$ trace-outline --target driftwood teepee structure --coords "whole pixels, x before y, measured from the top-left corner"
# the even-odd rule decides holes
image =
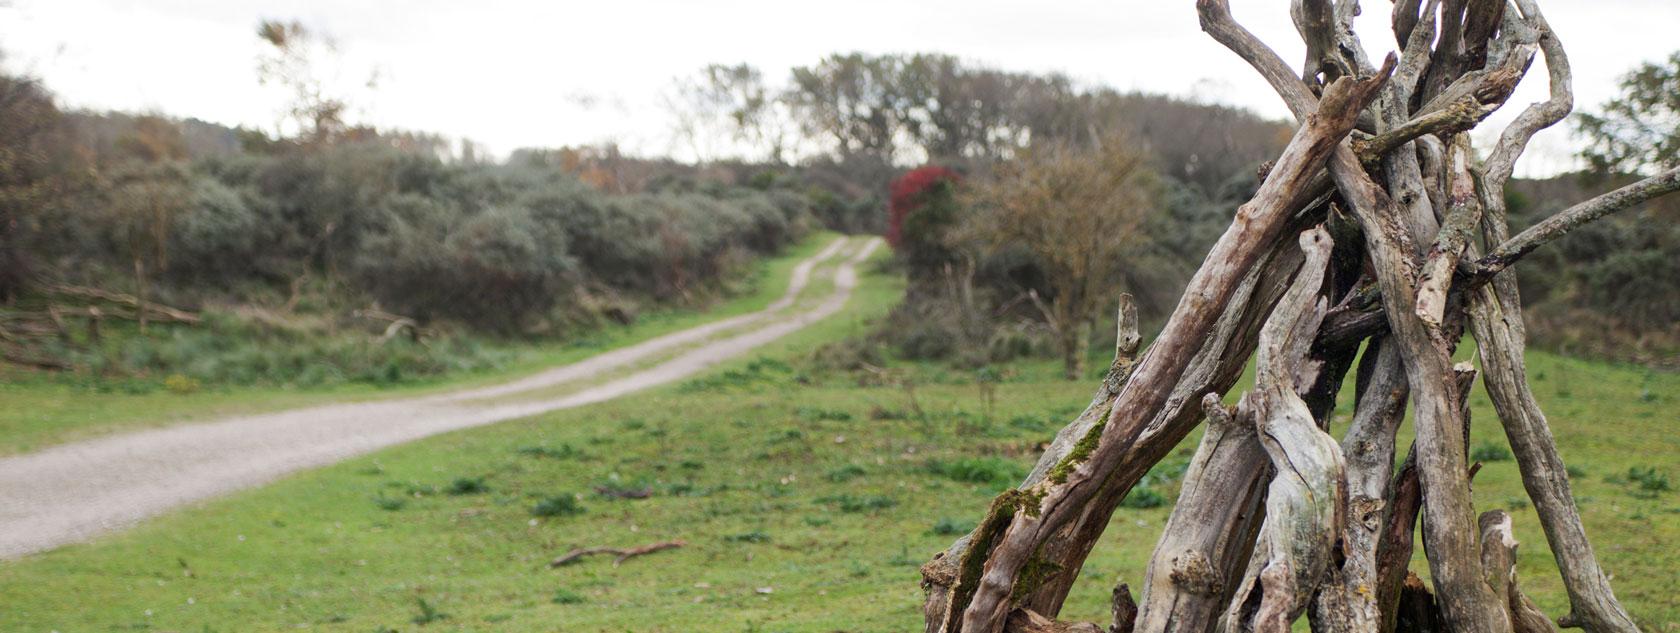
[[[1680,188],[1680,171],[1669,171],[1577,205],[1513,237],[1508,228],[1502,191],[1532,135],[1560,121],[1572,110],[1571,70],[1562,44],[1533,0],[1397,0],[1392,17],[1395,54],[1373,63],[1352,26],[1358,0],[1293,0],[1292,16],[1309,54],[1298,72],[1232,18],[1225,0],[1198,0],[1202,29],[1261,73],[1297,117],[1300,127],[1203,263],[1157,340],[1139,355],[1135,316],[1123,297],[1117,358],[1088,408],[1059,433],[1024,484],[997,497],[979,526],[923,567],[929,633],[1021,631],[1285,631],[1305,613],[1316,631],[1542,631],[1556,628],[1518,589],[1510,517],[1499,511],[1474,515],[1466,446],[1468,390],[1478,373],[1494,403],[1573,605],[1556,625],[1606,633],[1638,630],[1614,596],[1583,529],[1553,437],[1525,378],[1523,321],[1511,264],[1578,225]],[[1125,585],[1116,588],[1113,624],[1056,622],[1067,592],[1120,501],[1147,471],[1205,418],[1209,424],[1135,600]],[[1550,99],[1527,106],[1491,148],[1473,149],[1469,132],[1507,100],[1536,57],[1545,60]],[[1351,426],[1339,440],[1325,431],[1338,392],[1350,370],[1357,375]],[[1434,592],[1407,573],[1416,530],[1421,530]],[[1396,477],[1396,433],[1409,403],[1417,435]],[[1258,377],[1233,409],[1221,404],[1253,354]],[[1479,367],[1450,360],[1466,329],[1476,340]]]

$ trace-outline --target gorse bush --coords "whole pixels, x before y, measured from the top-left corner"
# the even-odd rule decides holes
[[[207,384],[370,382],[388,384],[451,371],[495,366],[499,360],[460,339],[472,336],[565,336],[609,322],[630,322],[641,304],[702,302],[723,290],[725,279],[756,257],[777,252],[810,232],[813,200],[795,180],[770,179],[762,188],[710,182],[682,166],[639,165],[663,176],[608,187],[564,166],[535,161],[447,162],[424,148],[405,147],[376,135],[370,139],[305,148],[268,146],[258,151],[150,152],[144,158],[96,153],[85,170],[68,170],[30,221],[6,228],[7,274],[28,270],[11,291],[43,290],[61,282],[139,295],[189,310],[237,315],[207,327],[159,327],[140,338],[134,328],[106,327],[104,337],[127,342],[41,340],[39,353],[101,376],[182,374]],[[373,341],[385,324],[353,316],[363,311],[412,318],[428,331],[422,346]]]

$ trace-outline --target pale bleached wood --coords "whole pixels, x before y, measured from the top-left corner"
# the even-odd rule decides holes
[[[1270,462],[1258,441],[1254,422],[1225,408],[1218,394],[1208,393],[1202,403],[1208,420],[1203,437],[1185,474],[1177,502],[1164,528],[1146,571],[1134,633],[1198,633],[1212,631],[1222,607],[1227,604],[1253,548],[1255,535],[1264,517],[1265,484],[1270,480]]]
[[[1419,276],[1414,311],[1429,326],[1439,328],[1444,323],[1449,291],[1460,259],[1475,234],[1475,229],[1482,217],[1481,199],[1477,196],[1469,165],[1471,149],[1467,138],[1459,137],[1449,154],[1450,172],[1449,202],[1444,222],[1436,237],[1434,245],[1427,254]]]
[[[1564,465],[1545,416],[1529,388],[1524,363],[1526,335],[1514,271],[1493,274],[1490,284],[1473,290],[1469,299],[1470,328],[1476,339],[1483,369],[1483,380],[1516,457],[1522,477],[1558,566],[1572,607],[1558,622],[1565,626],[1579,626],[1595,633],[1630,633],[1640,630],[1613,594],[1608,577],[1597,560],[1575,506]],[[1510,244],[1503,190],[1517,160],[1534,134],[1561,121],[1573,108],[1572,74],[1568,55],[1534,0],[1514,0],[1526,23],[1534,29],[1548,69],[1549,99],[1528,106],[1502,134],[1483,165],[1481,189],[1486,212],[1482,223],[1485,241],[1498,246],[1490,269],[1497,271],[1544,241],[1540,237],[1562,235],[1556,224],[1529,234],[1530,240]],[[1602,209],[1605,213],[1632,205],[1631,199],[1611,193],[1575,207],[1596,210],[1579,216],[1565,212],[1564,217],[1585,217]]]
[[[1341,536],[1342,565],[1332,568],[1314,601],[1315,631],[1361,633],[1381,630],[1385,605],[1379,601],[1379,549],[1392,512],[1390,497],[1396,435],[1404,416],[1409,391],[1399,351],[1379,338],[1366,347],[1353,419],[1340,445],[1346,462],[1347,516]],[[1408,541],[1412,531],[1406,530]]]
[[[1319,293],[1332,244],[1328,233],[1321,228],[1301,234],[1300,244],[1307,257],[1299,275],[1263,330],[1257,352],[1255,389],[1243,397],[1238,418],[1253,416],[1260,442],[1272,464],[1274,474],[1266,490],[1266,514],[1248,568],[1224,615],[1223,630],[1286,633],[1294,620],[1304,613],[1318,583],[1322,580],[1343,522],[1344,466],[1339,444],[1318,426],[1306,404],[1297,393],[1297,379],[1327,305]]]
[[[1235,385],[1254,349],[1261,326],[1302,260],[1300,250],[1284,240],[1277,240],[1233,296],[1205,344],[1192,359],[1160,410],[1148,421],[1114,473],[1087,505],[1086,510],[1056,533],[1039,551],[1043,562],[1050,563],[1056,571],[1045,576],[1037,589],[1028,593],[1020,604],[1044,613],[1057,613],[1085,560],[1102,535],[1118,505],[1150,468],[1182,441],[1202,418],[1198,397],[1209,392],[1225,393]],[[1323,215],[1310,212],[1293,217],[1284,233],[1295,232]]]
[[[1492,510],[1482,514],[1478,521],[1483,545],[1482,562],[1484,573],[1494,585],[1496,592],[1507,597],[1515,626],[1516,633],[1556,633],[1558,629],[1521,590],[1518,584],[1516,563],[1518,542],[1515,537],[1512,517],[1502,510]]]

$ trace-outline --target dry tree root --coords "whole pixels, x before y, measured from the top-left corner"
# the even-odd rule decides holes
[[[627,560],[631,558],[670,549],[686,546],[687,542],[679,539],[668,541],[658,542],[638,547],[631,548],[595,547],[574,549],[550,562],[548,567],[555,568],[575,563],[588,556],[600,554],[611,554],[616,555],[612,566],[617,567]]]
[[[1671,170],[1570,208],[1512,238],[1502,191],[1531,136],[1563,119],[1572,106],[1568,57],[1534,0],[1395,0],[1392,24],[1401,51],[1373,65],[1352,26],[1360,4],[1353,0],[1294,0],[1291,12],[1309,56],[1295,69],[1234,19],[1225,0],[1196,0],[1202,28],[1265,78],[1302,124],[1281,155],[1263,171],[1261,187],[1210,252],[1158,338],[1139,355],[1133,331],[1089,406],[1057,436],[1026,481],[996,499],[979,527],[923,566],[926,632],[1093,631],[1102,627],[1054,619],[1120,498],[1205,416],[1211,421],[1145,575],[1140,604],[1116,598],[1113,631],[1286,630],[1305,611],[1316,631],[1439,631],[1503,633],[1551,630],[1551,625],[1516,588],[1509,516],[1474,513],[1467,450],[1469,384],[1480,372],[1507,434],[1570,596],[1571,612],[1558,623],[1601,633],[1638,631],[1614,596],[1586,538],[1555,443],[1522,373],[1524,334],[1512,263],[1580,225],[1680,188],[1680,170]],[[1487,151],[1477,152],[1468,134],[1508,100],[1536,57],[1543,57],[1552,94],[1522,111]],[[1343,376],[1363,343],[1351,427],[1338,443],[1323,430]],[[1258,346],[1257,384],[1234,412],[1219,405]],[[1397,476],[1395,434],[1409,404],[1416,416],[1417,441]],[[1476,336],[1482,371],[1453,363],[1453,351],[1466,328]],[[1328,236],[1315,229],[1305,256],[1287,238],[1322,223],[1340,243],[1327,267]],[[1420,530],[1434,591],[1406,568]]]

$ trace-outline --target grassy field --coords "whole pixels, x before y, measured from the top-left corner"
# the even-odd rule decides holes
[[[784,292],[793,268],[840,236],[822,231],[779,257],[764,260],[736,282],[736,296],[704,310],[671,310],[644,314],[632,325],[598,331],[574,340],[535,343],[509,342],[491,343],[508,360],[495,370],[463,372],[387,386],[353,383],[319,388],[210,386],[187,395],[161,388],[157,381],[101,380],[22,371],[0,364],[0,412],[0,456],[111,432],[150,427],[233,414],[273,410],[332,401],[360,400],[406,395],[504,380],[719,319],[762,309]],[[802,297],[829,291],[832,285],[827,275],[814,275]]]
[[[1007,368],[994,411],[983,411],[973,373],[928,365],[905,365],[919,384],[913,392],[810,369],[801,360],[820,343],[862,331],[901,291],[894,277],[870,273],[846,312],[696,380],[618,401],[425,439],[170,515],[100,541],[0,564],[0,630],[7,631],[534,631],[905,631],[920,623],[917,566],[972,525],[994,493],[1023,475],[1041,443],[1087,401],[1092,384],[1057,381],[1053,363],[1022,363]],[[1680,629],[1679,495],[1665,477],[1680,476],[1680,438],[1669,431],[1680,396],[1680,376],[1533,354],[1530,371],[1575,476],[1582,512],[1619,595],[1650,632]],[[1087,566],[1064,615],[1102,621],[1113,582],[1126,579],[1135,585],[1177,488],[1176,476],[1198,437],[1193,434],[1122,511]],[[1516,464],[1498,451],[1503,442],[1484,393],[1476,393],[1473,448],[1486,465],[1475,480],[1478,509],[1508,508],[1517,520],[1522,584],[1549,614],[1563,614],[1566,602],[1532,511],[1523,500]],[[547,561],[575,547],[640,545],[681,538],[688,546],[614,564],[607,556],[551,570]],[[610,492],[651,492],[647,499],[619,499]]]

